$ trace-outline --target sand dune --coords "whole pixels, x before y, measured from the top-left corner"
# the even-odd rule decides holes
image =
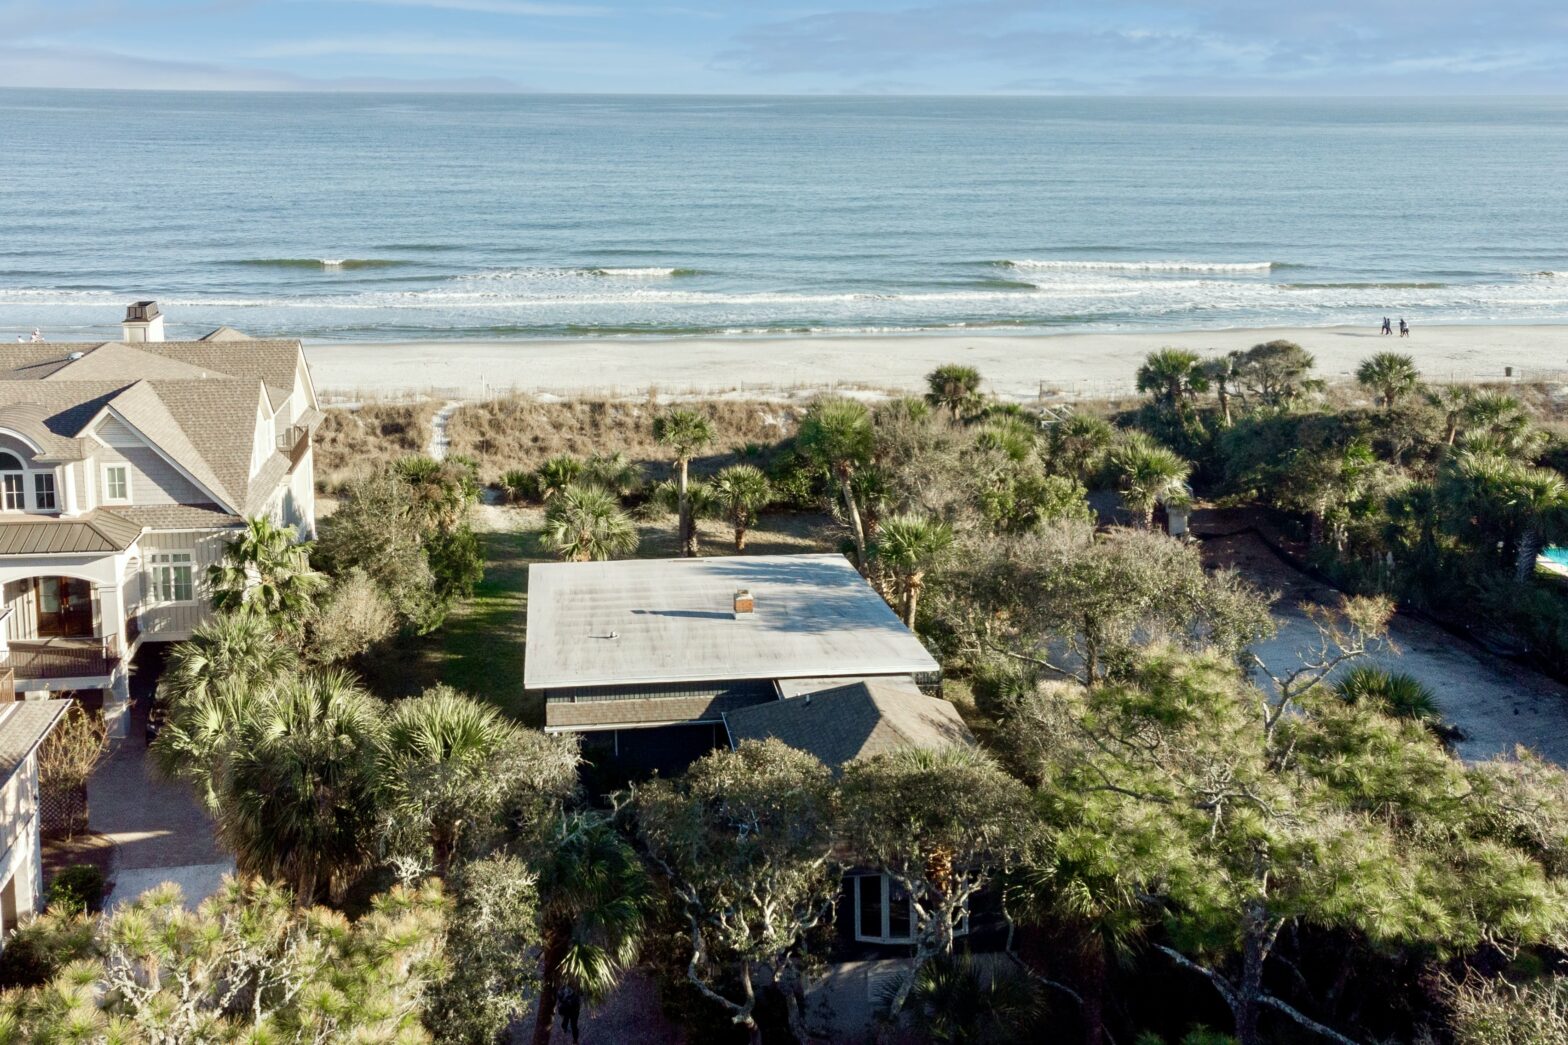
[[[428,393],[448,398],[476,398],[511,390],[562,395],[596,392],[639,397],[655,387],[661,394],[798,394],[821,389],[918,389],[933,366],[955,361],[978,367],[994,395],[1031,400],[1044,391],[1071,396],[1104,396],[1130,389],[1137,366],[1147,352],[1168,344],[1210,354],[1280,338],[1296,341],[1314,353],[1324,377],[1350,376],[1360,359],[1383,349],[1408,353],[1433,380],[1503,379],[1507,366],[1520,379],[1568,378],[1568,325],[1480,325],[1417,328],[1410,338],[1384,337],[1366,328],[1276,328],[1168,333],[1108,333],[1025,336],[979,335],[561,340],[499,342],[319,343],[306,346],[318,389],[338,399]]]

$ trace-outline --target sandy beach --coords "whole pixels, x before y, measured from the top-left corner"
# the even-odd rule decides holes
[[[1322,377],[1350,377],[1359,361],[1376,351],[1395,350],[1410,354],[1430,380],[1501,380],[1510,366],[1516,379],[1532,380],[1568,377],[1568,325],[1456,325],[1416,328],[1410,338],[1382,337],[1372,328],[1270,328],[1168,333],[1146,332],[1014,336],[987,334],[836,337],[568,339],[500,342],[306,343],[317,389],[336,401],[421,394],[450,399],[482,398],[511,391],[562,396],[589,393],[642,397],[652,388],[663,394],[790,396],[823,389],[913,390],[923,388],[923,376],[937,365],[955,361],[979,368],[992,394],[1021,401],[1042,395],[1095,398],[1130,391],[1137,367],[1148,352],[1163,346],[1183,347],[1205,354],[1245,348],[1269,339],[1292,339],[1315,354]]]

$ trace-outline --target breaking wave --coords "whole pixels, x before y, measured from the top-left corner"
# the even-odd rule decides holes
[[[304,258],[263,258],[261,259],[240,259],[228,262],[230,264],[251,267],[328,270],[350,270],[391,268],[411,264],[402,259]]]
[[[1217,262],[1173,260],[1126,261],[1053,259],[1049,260],[1020,259],[997,262],[1002,267],[1024,270],[1044,270],[1122,272],[1229,273],[1267,272],[1282,265],[1275,262]]]

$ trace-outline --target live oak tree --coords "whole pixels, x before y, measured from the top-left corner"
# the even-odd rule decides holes
[[[538,989],[536,954],[540,944],[537,877],[524,861],[509,854],[497,854],[468,862],[453,876],[451,909],[445,942],[445,975],[433,983],[425,1008],[425,1024],[441,1041],[469,1045],[493,1045]]]
[[[637,835],[654,866],[662,872],[689,932],[688,979],[702,995],[722,1008],[757,1041],[761,1039],[755,1014],[757,980],[765,972],[781,988],[797,1038],[804,1026],[802,967],[806,933],[829,918],[841,883],[834,856],[835,791],[831,772],[812,756],[771,740],[742,742],[735,751],[719,750],[695,762],[679,780],[656,780],[634,789],[629,810],[634,815]],[[727,972],[740,984],[738,997],[720,989]]]
[[[860,867],[885,872],[910,898],[915,946],[914,963],[890,1001],[890,1014],[898,1016],[924,964],[934,957],[952,953],[955,936],[972,897],[1028,851],[1033,835],[1030,797],[1026,788],[982,752],[957,744],[947,749],[905,749],[855,762],[845,768],[841,783],[841,836]]]
[[[1289,409],[1310,394],[1322,391],[1323,381],[1310,376],[1315,364],[1313,356],[1299,345],[1285,340],[1275,340],[1256,345],[1242,353],[1236,363],[1236,373],[1243,388],[1257,406],[1269,409]]]
[[[1455,954],[1488,942],[1531,943],[1553,938],[1568,925],[1568,892],[1548,854],[1499,822],[1514,805],[1484,785],[1498,770],[1469,768],[1446,753],[1418,723],[1390,718],[1367,705],[1348,705],[1323,686],[1295,687],[1293,696],[1256,688],[1225,657],[1153,650],[1121,682],[1088,688],[1059,684],[1018,703],[1007,729],[1013,760],[1050,800],[1043,805],[1057,858],[1054,888],[1070,888],[1085,837],[1112,840],[1115,874],[1165,937],[1155,946],[1176,964],[1205,979],[1230,1009],[1242,1045],[1260,1043],[1264,1013],[1287,1019],[1330,1041],[1354,1040],[1317,1014],[1310,984],[1297,978],[1288,998],[1266,978],[1290,925],[1356,932],[1375,946]]]
[[[969,542],[956,552],[937,598],[944,621],[972,656],[1004,656],[1047,675],[1098,683],[1130,663],[1139,647],[1158,638],[1170,639],[1192,649],[1213,648],[1238,658],[1249,643],[1274,632],[1266,597],[1229,571],[1206,571],[1198,550],[1157,532],[1121,528],[1099,535],[1090,524],[1063,522],[1027,534]]]

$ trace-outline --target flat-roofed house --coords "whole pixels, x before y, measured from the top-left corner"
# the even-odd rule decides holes
[[[313,535],[315,524],[312,431],[322,417],[300,341],[249,339],[225,327],[198,341],[162,341],[163,318],[154,302],[137,302],[127,313],[122,342],[0,344],[0,588],[5,616],[0,639],[0,671],[13,677],[0,696],[71,692],[94,704],[99,693],[110,729],[123,733],[126,720],[129,663],[143,643],[184,639],[212,612],[204,575],[246,518],[263,516]]]
[[[39,806],[38,749],[68,711],[72,702],[64,700],[42,700],[0,704],[0,942],[18,925],[22,916],[38,910],[42,894],[42,875]]]
[[[939,683],[939,664],[865,580],[840,554],[802,554],[543,564],[530,566],[525,689],[544,698],[546,731],[582,733],[590,759],[614,762],[628,772],[678,772],[706,751],[730,743],[725,716],[855,680],[933,688]]]

